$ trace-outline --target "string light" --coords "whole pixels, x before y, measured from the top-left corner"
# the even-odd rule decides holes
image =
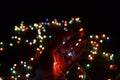
[[[21,36],[21,37],[17,35],[13,36],[11,36],[12,41],[13,40],[17,40],[16,41],[17,44],[21,44],[22,42],[22,41],[30,45],[30,46],[35,45],[36,45],[35,47],[36,51],[38,51],[41,55],[44,49],[45,49],[45,45],[43,44],[45,40],[50,39],[51,39],[55,36],[53,34],[47,34],[47,32],[49,33],[47,27],[46,29],[46,25],[49,26],[51,25],[60,26],[62,27],[63,31],[69,31],[69,25],[71,25],[75,22],[76,22],[80,23],[81,21],[79,17],[75,18],[70,18],[72,19],[68,21],[64,20],[63,19],[60,23],[57,19],[55,19],[51,22],[48,22],[49,20],[50,19],[46,18],[46,22],[36,23],[32,24],[34,25],[29,25],[28,27],[24,25],[24,24],[23,20],[18,27],[17,24],[14,28],[14,32],[15,31],[19,34],[24,33],[31,30],[32,31],[36,31],[35,35],[37,35],[31,38],[33,39],[25,38],[25,40],[23,36]],[[92,44],[92,49],[90,50],[92,54],[88,55],[88,60],[92,61],[94,60],[94,56],[93,55],[97,54],[98,48],[100,44],[98,43],[103,43],[103,39],[105,39],[109,40],[109,37],[106,37],[106,34],[102,34],[102,36],[96,35],[91,35],[88,37],[92,40],[90,40],[90,44]],[[32,67],[28,64],[27,63],[29,62],[21,61],[20,60],[20,64],[24,66],[23,67],[28,69],[32,69]],[[110,55],[109,53],[103,52],[103,54],[105,57],[109,57],[111,61],[112,60],[113,60],[114,55],[112,54]],[[16,64],[13,64],[14,68],[10,68],[10,70],[11,70],[13,74],[17,74],[17,71],[15,71],[16,67],[20,65]],[[76,42],[75,45],[75,46],[79,46],[80,44],[81,41],[82,43],[82,38],[79,38],[81,39],[76,40],[80,42]],[[5,49],[2,47],[1,46],[4,45],[3,42],[0,42],[0,47],[0,51],[2,51]],[[68,52],[68,56],[73,56],[74,52]],[[78,74],[78,78],[82,78],[83,79],[84,74],[80,74],[79,76]],[[28,77],[32,74],[28,73],[25,76],[25,78],[30,78]],[[30,60],[32,62],[34,62],[35,58],[33,57],[31,57]],[[86,64],[86,67],[89,68],[92,66],[90,64]],[[110,65],[109,68],[109,69],[113,69],[114,67],[114,65]],[[9,46],[14,46],[15,44],[11,42],[10,44],[9,42]],[[11,76],[11,78],[16,80],[18,79],[14,76]],[[64,40],[62,43],[63,45],[66,44],[67,41]],[[80,28],[79,31],[80,32],[84,30],[83,28]],[[77,67],[78,70],[81,70],[81,67]],[[21,76],[19,73],[17,77],[20,78]],[[68,74],[71,72],[69,71],[65,72]],[[54,65],[58,64],[56,63],[58,62],[54,63]],[[110,78],[107,80],[111,80]],[[73,46],[72,49],[74,49]]]
[[[107,80],[111,80],[109,77]]]

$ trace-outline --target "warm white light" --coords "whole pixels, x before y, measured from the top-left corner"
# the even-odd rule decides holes
[[[93,35],[90,35],[90,38],[93,38]]]
[[[80,43],[76,43],[75,46],[78,46],[79,44]]]
[[[103,40],[100,40],[100,43],[103,43]]]
[[[106,36],[107,35],[103,34],[102,37],[105,38]]]
[[[33,61],[34,59],[35,58],[31,57],[30,60]]]
[[[18,64],[14,64],[15,68],[17,65]]]
[[[108,80],[111,80],[109,77]]]
[[[97,40],[99,36],[97,35],[95,37]]]
[[[80,28],[79,31],[83,31],[83,28]]]
[[[1,45],[3,45],[3,42],[0,42]]]
[[[83,79],[83,75],[79,75],[78,77]]]
[[[18,75],[18,79],[19,78],[22,76]]]
[[[80,70],[80,67],[78,67],[78,70]]]
[[[1,78],[0,76],[0,80],[3,80],[2,76]]]

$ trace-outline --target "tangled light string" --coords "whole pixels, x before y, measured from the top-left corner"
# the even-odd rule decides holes
[[[10,68],[11,74],[10,78],[11,80],[15,80],[23,78],[27,80],[31,75],[30,70],[32,70],[32,67],[31,62],[34,62],[35,57],[38,55],[38,57],[41,53],[42,55],[43,49],[44,51],[47,44],[44,42],[48,41],[48,42],[52,40],[54,36],[52,28],[54,28],[57,30],[60,29],[66,32],[69,31],[69,30],[71,26],[69,25],[77,24],[73,27],[77,27],[76,25],[80,24],[81,22],[80,18],[79,17],[75,18],[71,18],[71,20],[67,21],[68,20],[57,21],[59,20],[55,19],[52,21],[50,23],[48,17],[45,22],[35,23],[32,25],[25,26],[23,21],[21,22],[19,26],[15,26],[14,30],[15,32],[15,34],[11,36],[11,39],[15,42],[11,42],[8,44],[6,45],[13,46],[19,44],[25,43],[26,44],[30,46],[35,45],[36,49],[36,56],[31,57],[30,59],[25,61],[21,60],[20,63],[21,64],[14,64],[13,67]],[[109,40],[109,37],[104,34],[100,35],[90,35],[88,41],[91,45],[92,47],[89,53],[91,53],[88,56],[88,60],[93,61],[96,54],[98,54],[98,49],[100,45],[100,44],[104,42],[104,40]],[[103,55],[107,58],[109,58],[112,62],[114,55],[109,53],[103,52]],[[6,43],[1,41],[0,44],[0,52],[3,52],[5,48],[4,44]],[[79,46],[81,42],[84,39],[80,38],[79,38],[75,44],[74,42],[74,46],[76,47]],[[80,74],[78,74],[78,78],[85,80],[84,73]],[[16,69],[20,69],[20,65],[22,65],[21,68],[22,70],[22,68],[26,70],[26,73],[23,74],[23,72],[20,72]],[[79,65],[77,68],[79,72],[83,71],[83,68]],[[66,52],[69,54],[66,56],[73,56],[74,54],[74,52]],[[112,69],[116,66],[112,64],[109,67],[109,69]],[[79,30],[79,32],[82,32],[83,30],[84,29],[80,27]],[[89,63],[85,66],[89,68],[91,66]],[[63,46],[66,42],[64,39],[61,44],[63,44]],[[68,71],[63,75],[68,75],[69,73],[69,71]],[[54,62],[54,66],[55,65],[58,63]],[[73,47],[71,47],[71,50],[75,48]],[[33,33],[32,36],[28,36],[32,34],[30,33]],[[55,28],[56,26],[58,28]]]
[[[15,36],[15,34],[11,36],[11,39],[15,41],[16,43],[14,44],[20,44],[21,42],[25,43],[24,42],[30,45],[38,45],[36,48],[37,51],[42,51],[39,53],[43,53],[42,52],[45,48],[43,44],[43,43],[46,39],[50,39],[55,35],[47,34],[50,32],[49,29],[50,28],[52,28],[52,26],[55,27],[59,27],[59,28],[61,27],[64,31],[68,31],[68,25],[72,25],[73,23],[74,22],[81,23],[81,22],[80,18],[73,18],[69,21],[63,20],[60,22],[59,23],[57,19],[52,20],[54,21],[48,22],[48,20],[47,18],[45,22],[35,23],[32,25],[25,26],[23,23],[24,23],[23,20],[20,24],[20,26],[18,26],[16,25],[14,29],[14,30],[16,34]],[[0,51],[3,51],[4,49],[3,44],[4,46],[3,42],[0,42]],[[28,36],[31,35],[31,32],[34,32],[33,34],[35,35],[33,36],[32,36],[29,38]],[[14,45],[11,41],[11,43],[9,43],[9,46],[13,46]],[[23,35],[27,34],[27,36],[26,36]]]
[[[46,45],[44,44],[45,42],[43,41],[47,40],[51,40],[54,36],[53,34],[55,34],[50,32],[52,32],[54,30],[50,31],[48,30],[53,27],[50,26],[56,27],[63,30],[64,31],[68,31],[69,25],[73,25],[71,24],[76,23],[78,24],[82,22],[81,21],[79,17],[77,18],[70,18],[72,19],[68,21],[64,20],[63,19],[60,23],[57,19],[52,20],[54,21],[49,22],[49,18],[48,20],[47,18],[45,22],[35,23],[32,25],[25,26],[23,20],[20,24],[20,26],[18,26],[16,25],[14,29],[15,33],[15,34],[11,36],[12,41],[8,44],[6,45],[8,46],[12,47],[13,46],[19,44],[25,43],[31,46],[34,45],[36,46],[36,53],[42,54],[43,50],[44,50]],[[7,44],[5,44],[6,43],[1,41],[0,44],[0,52],[3,52],[5,48],[5,46],[3,46]],[[30,34],[31,36],[31,32],[35,35],[28,37]],[[27,36],[23,36],[26,34],[27,34]],[[12,71],[13,71],[12,67],[11,70]],[[52,33],[50,34],[47,33]],[[12,77],[13,79],[13,76]]]

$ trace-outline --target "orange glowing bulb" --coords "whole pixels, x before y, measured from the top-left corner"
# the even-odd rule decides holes
[[[20,41],[17,41],[17,44],[20,44]]]
[[[23,61],[20,61],[21,64],[23,64]]]
[[[3,51],[3,48],[0,48],[0,51]]]
[[[40,51],[40,48],[36,48],[37,51]]]
[[[107,35],[103,34],[102,37],[105,38],[106,36]]]
[[[74,18],[71,18],[71,20],[74,20]]]
[[[80,67],[78,67],[78,70],[80,70]]]
[[[110,65],[109,68],[109,69],[113,70],[111,69],[114,69],[114,65]]]

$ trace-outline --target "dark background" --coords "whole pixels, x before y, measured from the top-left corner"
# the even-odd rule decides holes
[[[41,1],[4,1],[0,2],[0,34],[1,38],[0,39],[3,39],[10,35],[11,30],[13,30],[14,26],[15,25],[19,24],[22,20],[27,24],[31,24],[35,22],[38,22],[44,20],[44,18],[48,17],[49,18],[58,18],[65,19],[73,17],[79,17],[82,19],[84,26],[90,31],[86,31],[93,34],[94,33],[107,33],[111,38],[113,43],[113,47],[116,49],[115,47],[119,46],[120,42],[119,41],[119,23],[120,19],[119,14],[119,6],[117,1],[102,1],[104,0],[99,1],[95,1],[79,0],[69,1],[55,0],[57,1],[49,0],[43,0]]]
[[[120,42],[120,36],[119,25],[120,27],[119,20],[119,7],[118,2],[114,1],[90,1],[92,0],[86,1],[87,0],[81,1],[72,0],[70,1],[66,1],[58,0],[54,1],[48,0],[50,1],[44,0],[40,1],[12,1],[14,2],[8,1],[0,2],[0,40],[4,42],[5,41],[11,36],[13,29],[15,25],[19,25],[20,22],[24,20],[25,24],[30,24],[44,20],[44,18],[48,17],[49,18],[56,18],[65,19],[73,17],[80,17],[82,21],[83,25],[86,29],[86,32],[89,34],[94,34],[104,33],[110,36],[110,42],[109,44],[111,49],[110,50],[114,52],[120,52],[120,46],[119,48]],[[12,59],[11,62],[6,61],[4,60],[9,60],[13,57],[21,55],[18,52],[18,55],[13,55],[18,51],[14,51],[11,53],[12,50],[11,49],[8,53],[15,56],[9,56],[2,54],[2,56],[0,58],[3,58],[0,62],[2,62],[5,64],[11,63],[12,61],[16,61]],[[28,51],[24,49],[23,53],[25,50],[26,52]]]

